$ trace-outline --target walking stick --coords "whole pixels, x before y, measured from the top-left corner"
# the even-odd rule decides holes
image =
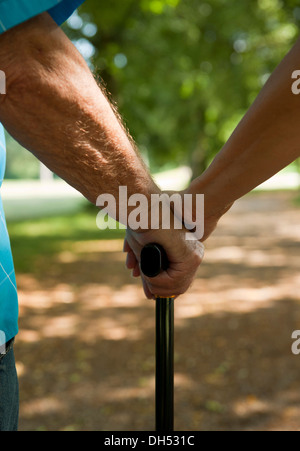
[[[156,431],[174,431],[174,297],[163,298],[157,295],[156,300],[156,393],[155,397],[156,407]],[[141,259],[141,269],[144,275],[151,278],[158,276],[160,272],[168,268],[168,262],[166,254],[164,250],[160,245],[154,244],[149,244],[142,250]]]

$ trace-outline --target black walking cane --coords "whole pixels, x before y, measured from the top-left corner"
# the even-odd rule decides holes
[[[156,298],[156,394],[155,398],[156,402],[156,431],[174,431],[174,297],[163,298],[158,296]],[[154,244],[146,245],[142,251],[141,258],[141,269],[144,275],[151,278],[158,276],[162,271],[168,269],[168,260],[165,251],[160,245]]]

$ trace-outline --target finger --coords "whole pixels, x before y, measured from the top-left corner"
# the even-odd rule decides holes
[[[134,268],[132,273],[133,277],[135,277],[136,278],[141,276],[140,268],[138,262],[136,262],[136,264]]]
[[[127,240],[126,238],[124,241],[123,251],[124,253],[132,251],[131,250],[131,249]]]
[[[168,270],[168,272],[163,272],[155,278],[150,278],[144,277],[148,287],[152,294],[162,297],[180,296],[186,292],[191,284],[192,278],[188,275],[183,275],[173,270]]]
[[[142,247],[132,235],[133,234],[128,233],[126,239],[127,245],[126,243],[126,248],[128,248],[129,247],[132,252],[133,252],[137,259],[139,258],[141,253]]]
[[[147,299],[155,299],[155,296],[153,295],[149,289],[147,284],[145,280],[143,278],[142,280],[144,292],[146,296]]]
[[[134,269],[137,263],[136,257],[132,251],[129,251],[127,255],[126,262],[126,266],[129,270]]]

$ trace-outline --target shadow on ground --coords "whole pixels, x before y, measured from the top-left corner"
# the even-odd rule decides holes
[[[239,202],[221,223],[215,235],[207,244],[206,259],[191,290],[176,303],[176,328],[175,379],[176,389],[175,424],[177,430],[300,430],[300,358],[291,353],[292,332],[300,327],[300,259],[300,210],[293,206],[291,193],[248,196]],[[15,347],[21,388],[21,430],[125,430],[154,430],[154,304],[145,300],[138,281],[133,280],[125,269],[121,239],[100,243],[79,241],[48,257],[39,255],[40,273],[25,271],[18,274],[20,294],[20,333]]]

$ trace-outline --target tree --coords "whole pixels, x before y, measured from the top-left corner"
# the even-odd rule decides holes
[[[239,121],[253,101],[270,74],[290,48],[297,37],[300,17],[300,9],[295,0],[246,0],[242,2],[219,0],[204,2],[197,0],[117,0],[102,3],[97,0],[87,0],[79,10],[81,25],[69,30],[71,37],[82,44],[87,38],[95,50],[92,60],[96,73],[105,81],[142,153],[147,157],[153,170],[168,166],[191,164],[195,175],[201,173],[224,144]]]

